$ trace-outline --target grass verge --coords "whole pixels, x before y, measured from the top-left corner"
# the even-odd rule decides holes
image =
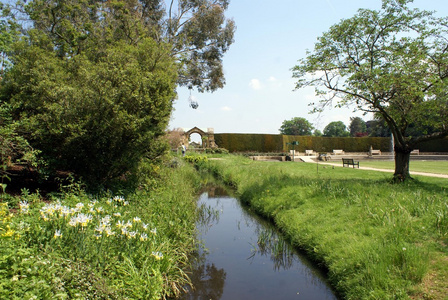
[[[448,199],[447,180],[415,176],[415,180],[397,185],[390,183],[391,174],[348,168],[335,168],[313,164],[281,162],[259,162],[236,156],[228,156],[197,163],[200,167],[208,170],[227,183],[236,187],[239,197],[261,215],[271,220],[282,230],[293,245],[305,251],[309,257],[326,269],[331,283],[343,299],[445,299],[448,294]]]

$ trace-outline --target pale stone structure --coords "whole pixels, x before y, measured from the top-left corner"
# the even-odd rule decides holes
[[[202,144],[202,148],[216,148],[218,147],[215,142],[214,137],[214,129],[212,128],[207,128],[207,130],[203,130],[197,127],[194,127],[193,129],[187,130],[184,129],[183,139],[182,142],[184,145],[188,145],[189,143],[190,138],[191,134],[197,133],[201,136]]]

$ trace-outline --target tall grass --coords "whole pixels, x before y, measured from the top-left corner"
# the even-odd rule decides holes
[[[29,194],[25,190],[19,198],[3,195],[0,210],[0,299],[159,299],[178,295],[190,281],[184,270],[189,263],[187,254],[195,249],[195,222],[197,215],[195,193],[200,184],[200,179],[194,169],[189,165],[173,168],[147,165],[144,169],[152,174],[142,181],[140,191],[128,193],[116,193],[106,192],[96,196],[87,194],[79,184],[73,184],[60,193],[44,199],[37,194]]]
[[[309,257],[327,269],[329,279],[343,299],[407,299],[411,298],[442,299],[448,294],[447,277],[448,264],[446,248],[448,233],[448,187],[446,179],[421,178],[398,185],[390,183],[390,174],[347,168],[334,168],[322,165],[299,163],[256,162],[240,157],[230,156],[225,159],[208,161],[200,165],[235,186],[240,198],[260,214],[270,219],[282,230],[293,245],[307,252]],[[434,266],[434,260],[446,267]]]

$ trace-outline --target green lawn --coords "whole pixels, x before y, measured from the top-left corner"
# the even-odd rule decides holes
[[[235,188],[239,198],[250,206],[252,210],[272,221],[294,245],[307,253],[309,257],[328,271],[328,278],[342,299],[448,299],[448,179],[419,176],[402,184],[392,184],[392,173],[327,166],[308,163],[258,162],[241,157],[229,156],[220,159],[199,162],[198,167],[207,170]],[[431,165],[412,161],[411,166],[413,171],[422,170],[429,172],[443,169],[448,163],[438,161]],[[392,168],[394,162],[362,161],[361,165],[382,168],[388,165]]]
[[[438,161],[430,161],[410,160],[410,171],[419,172],[424,172],[442,174],[448,174],[448,161],[436,160]],[[382,169],[394,169],[394,161],[367,160],[363,160],[360,162],[360,166],[365,167],[377,168]]]

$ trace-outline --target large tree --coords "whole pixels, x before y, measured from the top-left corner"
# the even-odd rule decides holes
[[[295,117],[290,120],[284,120],[279,130],[281,134],[286,135],[298,135],[300,136],[311,135],[314,128],[310,122],[304,118],[299,117]]]
[[[370,137],[391,137],[391,132],[388,127],[385,121],[381,118],[375,118],[375,119],[367,121],[366,124],[367,132]],[[393,151],[393,149],[390,150]]]
[[[349,136],[349,132],[346,129],[346,125],[341,121],[333,121],[328,124],[324,129],[323,134],[326,137],[345,137]]]
[[[222,66],[222,57],[232,43],[235,29],[235,25],[233,20],[225,18],[224,13],[229,4],[230,0],[171,0],[169,1],[164,1],[168,4],[165,10],[164,18],[160,18],[161,37],[172,45],[172,54],[177,58],[180,67],[178,84],[192,88],[196,87],[200,92],[209,91],[214,91],[224,86],[225,82],[224,74]],[[165,2],[161,1],[153,0],[150,2]]]
[[[313,50],[293,68],[293,76],[298,79],[296,89],[311,86],[316,87],[317,93],[323,97],[320,104],[315,105],[315,110],[320,110],[336,101],[337,106],[352,104],[359,110],[380,116],[387,124],[393,135],[395,148],[395,169],[394,178],[401,181],[409,178],[409,165],[410,153],[419,142],[442,138],[448,135],[448,105],[447,88],[448,66],[448,18],[435,18],[434,13],[408,7],[411,0],[384,0],[381,10],[360,9],[356,15],[333,26],[319,38]],[[430,133],[414,136],[410,134],[410,123],[420,126],[433,128]]]
[[[358,117],[351,117],[350,120],[349,130],[352,137],[361,137],[367,135],[367,130],[366,123],[362,118]]]
[[[156,157],[163,150],[158,139],[163,133],[168,123],[175,94],[176,83],[203,91],[212,91],[223,87],[225,81],[222,69],[222,57],[232,42],[235,28],[232,20],[226,20],[224,13],[229,4],[229,0],[180,0],[174,1],[150,0],[102,1],[80,0],[35,0],[31,1],[18,1],[16,7],[2,6],[2,11],[8,14],[9,20],[23,20],[22,39],[6,52],[12,65],[3,78],[0,94],[0,106],[7,105],[14,120],[20,120],[20,132],[42,155],[49,167],[74,171],[88,180],[100,183],[122,175],[135,168],[142,156]]]
[[[196,88],[201,92],[216,90],[223,87],[225,83],[222,61],[223,56],[233,42],[235,27],[233,20],[227,19],[224,14],[229,4],[229,0],[152,0],[100,1],[76,0],[60,1],[34,0],[22,5],[19,11],[27,11],[35,27],[46,31],[56,41],[56,45],[63,51],[68,47],[77,53],[82,52],[88,40],[103,39],[104,29],[108,30],[112,37],[128,40],[132,43],[138,43],[143,37],[151,37],[160,43],[170,43],[170,53],[176,60],[178,64],[178,85]],[[102,29],[98,31],[98,23],[102,25]]]
[[[13,120],[20,121],[20,126],[15,128],[31,145],[34,149],[38,149],[49,170],[59,170],[72,171],[91,184],[101,184],[135,170],[144,155],[158,156],[159,137],[163,135],[171,112],[177,76],[177,68],[170,49],[171,45],[156,41],[151,37],[139,34],[138,38],[124,27],[114,24],[120,20],[134,21],[135,31],[144,25],[140,19],[114,2],[109,10],[120,9],[122,16],[101,14],[89,2],[77,1],[79,5],[56,0],[52,14],[47,10],[52,1],[34,1],[25,6],[25,10],[34,24],[26,30],[23,38],[12,46],[9,56],[12,65],[5,74],[0,91],[0,107],[8,107]],[[46,18],[53,18],[52,26],[46,25]]]

